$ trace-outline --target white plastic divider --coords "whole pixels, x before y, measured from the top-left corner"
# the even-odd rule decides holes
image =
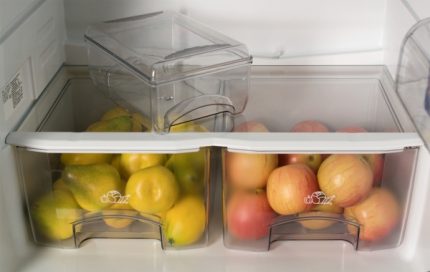
[[[51,153],[136,153],[140,152],[169,153],[196,152],[199,148],[208,146],[226,147],[229,151],[244,152],[279,153],[293,152],[298,153],[377,153],[397,152],[407,148],[418,147],[424,145],[417,133],[177,133],[162,135],[151,133],[97,133],[85,132],[79,133],[57,132],[25,132],[19,131],[10,133],[6,140],[7,144],[26,148],[33,151]]]

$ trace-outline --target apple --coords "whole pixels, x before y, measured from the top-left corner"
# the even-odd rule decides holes
[[[367,130],[361,127],[355,126],[352,126],[348,127],[344,127],[340,129],[337,130],[337,132],[341,132],[354,133],[361,133],[368,132]]]
[[[304,217],[317,217],[321,216],[333,218],[340,218],[340,216],[343,212],[343,208],[337,206],[329,202],[330,203],[316,205],[310,212],[304,213],[299,214],[299,218]],[[305,219],[298,222],[305,228],[314,230],[327,228],[335,223],[336,221],[328,219],[311,219],[313,220]]]
[[[329,132],[329,130],[326,125],[319,121],[313,120],[306,120],[298,123],[297,123],[292,127],[291,132]]]
[[[384,163],[384,154],[363,154],[362,156],[364,157],[369,164],[372,170],[374,175],[373,184],[375,186],[379,186],[381,182],[383,173]],[[345,127],[338,130],[336,131],[339,132],[348,132],[353,133],[364,132],[368,132],[367,130],[361,127],[356,127],[353,126],[349,127]]]
[[[235,127],[233,131],[236,132],[269,132],[269,131],[265,125],[259,122],[253,121],[248,121],[250,122],[245,122]]]
[[[253,189],[264,188],[266,185],[268,177],[272,170],[276,168],[278,164],[278,154],[239,153],[225,151],[225,167],[227,182],[228,182],[235,187],[245,189]]]
[[[322,162],[322,156],[319,154],[279,154],[279,165],[281,166],[289,164],[295,164],[300,163],[305,164],[308,166],[316,173],[319,167]]]
[[[394,195],[386,189],[382,188],[373,188],[368,197],[351,207],[345,208],[344,215],[346,219],[351,219],[356,221],[361,225],[360,230],[360,238],[361,240],[374,242],[382,239],[388,236],[398,223],[400,219],[400,207]],[[349,224],[348,229],[349,233],[356,233],[356,228]]]
[[[318,191],[318,186],[315,174],[307,165],[301,164],[292,164],[276,168],[269,176],[267,184],[267,197],[270,205],[275,212],[284,215],[289,215],[309,211],[313,206],[314,204],[305,200],[316,191]]]
[[[362,154],[361,156],[367,161],[371,168],[373,172],[373,186],[375,186],[375,187],[380,185],[382,180],[384,165],[384,154]]]
[[[258,190],[253,192],[243,191],[237,191],[232,195],[227,204],[226,211],[227,211],[226,222],[228,233],[237,239],[246,240],[255,240],[263,238],[269,234],[270,225],[276,216],[275,212],[271,208],[266,197],[266,193],[262,190]]]
[[[373,173],[369,165],[363,157],[359,155],[345,154],[333,154],[323,161],[317,173],[319,185],[322,191],[329,197],[333,197],[333,203],[341,207],[347,207],[355,204],[366,197],[372,188],[373,182]]]

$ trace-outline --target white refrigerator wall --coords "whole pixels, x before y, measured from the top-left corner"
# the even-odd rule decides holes
[[[365,0],[361,1],[351,0],[328,0],[324,1],[314,0],[297,1],[293,0],[239,1],[230,1],[226,0],[214,1],[184,0],[168,1],[131,0],[125,1],[105,0],[101,9],[99,0],[65,0],[66,22],[68,37],[68,61],[72,63],[81,63],[85,61],[85,56],[77,57],[77,53],[83,44],[83,35],[87,25],[95,22],[167,9],[178,11],[186,14],[233,38],[245,43],[254,57],[254,64],[381,64],[383,60],[383,34],[385,23],[385,11],[388,4],[386,0]]]
[[[417,19],[430,16],[430,3],[425,0],[327,0],[266,0],[262,1],[228,0],[211,1],[189,0],[63,0],[0,0],[0,89],[1,93],[16,78],[22,82],[23,99],[10,109],[9,101],[0,103],[0,262],[2,271],[13,271],[33,254],[29,235],[25,226],[25,210],[12,149],[4,144],[4,138],[22,117],[64,60],[70,64],[86,64],[86,51],[83,38],[87,25],[98,21],[107,20],[166,9],[182,12],[246,44],[254,58],[254,64],[314,64],[318,65],[349,64],[386,64],[394,77],[401,42],[404,35]],[[424,214],[426,222],[422,222],[419,215],[413,222],[414,231],[410,231],[411,242],[405,246],[413,248],[418,244],[420,255],[406,257],[428,262],[425,257],[429,250],[430,236],[425,228],[430,222],[430,215],[421,207],[428,204],[423,197],[430,195],[428,186],[423,185],[418,192],[420,200],[415,203],[417,215]],[[419,165],[421,178],[429,173],[425,165]],[[430,160],[428,155],[422,155],[424,163]]]
[[[18,266],[33,256],[32,245],[26,224],[25,205],[19,180],[12,147],[5,145],[5,138],[9,131],[13,130],[25,114],[35,99],[42,91],[64,60],[65,25],[63,1],[54,0],[0,0],[0,91],[1,95],[0,110],[0,244],[0,257],[1,271],[15,271]]]
[[[100,0],[65,0],[67,39],[66,49],[68,62],[74,64],[86,64],[86,56],[83,37],[87,25],[95,22],[167,9],[182,12],[246,44],[254,58],[254,64],[326,65],[341,64],[386,64],[394,77],[401,43],[406,32],[418,19],[430,15],[430,11],[425,14],[426,1],[414,0],[409,3],[405,0],[373,0],[355,1],[329,0],[325,1],[307,0],[298,2],[293,0],[277,0],[255,1],[251,4],[247,1],[233,1],[224,0],[213,2],[203,2],[196,0],[159,1],[137,0],[120,1],[110,0],[103,1],[103,8],[100,8]],[[420,10],[418,18],[416,10]]]
[[[425,18],[430,16],[430,3],[429,1],[415,0],[403,0],[404,3],[405,1],[405,5],[409,6],[409,8],[414,17],[421,19]]]

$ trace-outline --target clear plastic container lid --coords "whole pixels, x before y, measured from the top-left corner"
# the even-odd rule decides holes
[[[97,47],[106,53],[118,63],[149,84],[154,86],[204,74],[212,73],[227,69],[231,69],[238,66],[251,64],[252,60],[245,45],[233,40],[198,23],[183,15],[169,11],[165,11],[120,19],[92,25],[88,28],[85,38],[89,45]]]

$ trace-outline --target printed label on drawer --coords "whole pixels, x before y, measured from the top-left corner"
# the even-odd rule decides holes
[[[29,62],[26,62],[18,72],[12,78],[4,87],[0,88],[1,94],[1,98],[5,119],[7,120],[25,104],[28,104],[32,97],[33,92],[31,86],[29,71]]]
[[[121,193],[115,190],[112,190],[101,196],[100,201],[103,203],[107,203],[116,204],[114,203],[123,204],[128,204],[128,201],[130,196],[128,195],[123,196]]]
[[[304,202],[307,204],[326,205],[332,205],[332,200],[336,197],[334,196],[327,196],[324,192],[320,191],[316,191],[309,195],[304,198]]]

